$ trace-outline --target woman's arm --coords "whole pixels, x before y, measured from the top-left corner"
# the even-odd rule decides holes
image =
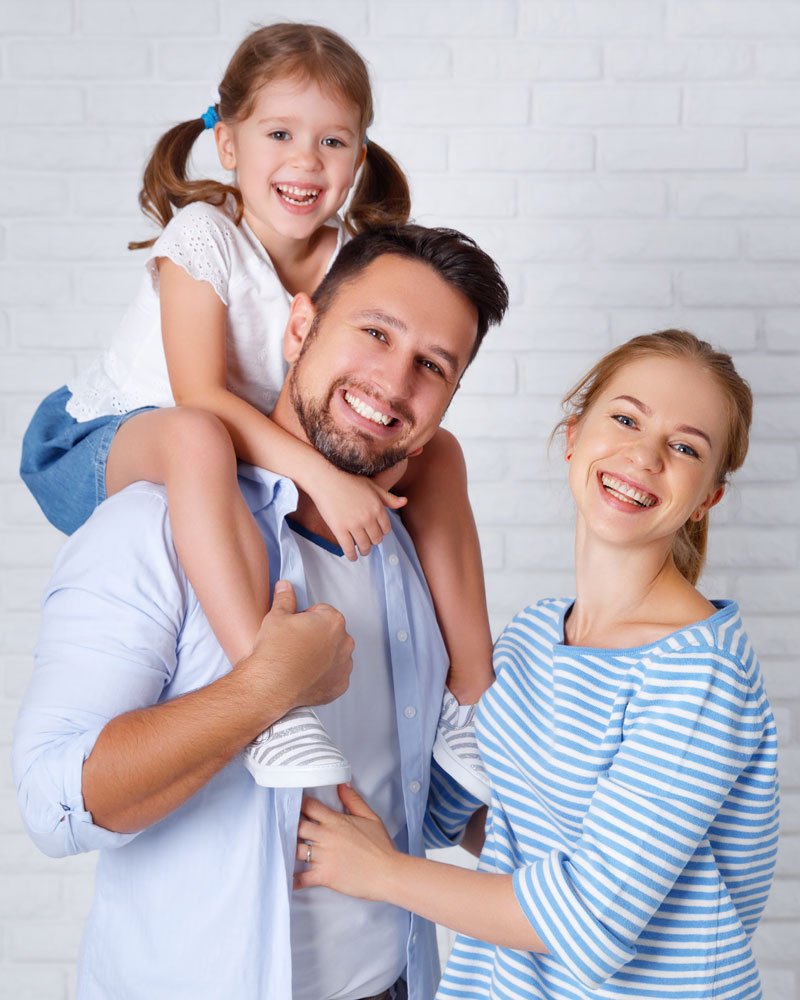
[[[351,787],[339,785],[339,796],[350,815],[335,812],[313,799],[304,799],[301,822],[298,829],[298,859],[305,861],[311,844],[311,861],[307,870],[294,877],[295,889],[323,885],[352,896],[391,903],[471,937],[508,948],[545,953],[545,946],[525,916],[516,899],[511,876],[474,871],[406,855],[397,851],[378,817]]]

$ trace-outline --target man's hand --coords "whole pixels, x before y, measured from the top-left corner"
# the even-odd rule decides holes
[[[301,704],[320,704],[334,699],[346,690],[352,666],[353,639],[346,633],[343,615],[327,605],[317,605],[298,615],[293,587],[282,580],[277,586],[272,609],[265,617],[252,652],[231,671],[206,686],[164,703],[116,716],[104,727],[83,767],[83,796],[96,824],[118,832],[134,832],[151,825],[180,806],[234,758],[244,746],[291,708]]]
[[[355,641],[346,633],[345,618],[328,604],[316,604],[304,612],[296,613],[296,597],[293,587],[286,581],[277,581],[272,607],[264,618],[251,653],[238,664],[235,670],[247,673],[254,698],[263,696],[265,716],[274,721],[277,704],[281,707],[280,715],[297,706],[325,704],[341,696],[348,687]]]

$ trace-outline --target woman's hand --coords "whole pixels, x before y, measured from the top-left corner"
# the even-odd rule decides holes
[[[319,885],[334,889],[345,894],[371,900],[385,899],[380,890],[399,854],[380,819],[350,786],[338,785],[339,798],[349,814],[337,813],[315,799],[303,798],[298,834],[297,859],[308,863],[307,869],[294,877],[294,889]]]
[[[358,554],[366,556],[373,545],[378,545],[392,528],[386,508],[397,509],[407,504],[406,498],[392,494],[389,490],[400,477],[405,467],[404,460],[374,479],[344,472],[325,462],[327,467],[306,490],[348,559],[354,561]]]

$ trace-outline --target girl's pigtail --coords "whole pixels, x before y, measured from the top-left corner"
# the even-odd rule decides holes
[[[352,234],[384,225],[400,225],[407,222],[411,205],[409,186],[404,173],[393,157],[384,149],[370,140],[367,144],[367,150],[360,177],[345,215],[345,225]]]
[[[217,206],[223,205],[229,195],[234,197],[236,204],[235,222],[240,222],[242,210],[241,196],[237,188],[210,180],[188,180],[186,174],[189,157],[195,141],[206,127],[202,117],[175,126],[164,134],[157,143],[144,172],[143,185],[139,195],[139,202],[143,212],[162,227],[166,227],[173,215],[173,208],[181,208],[195,201],[204,201]],[[127,247],[132,250],[146,248],[155,243],[157,236],[145,241],[131,241]]]

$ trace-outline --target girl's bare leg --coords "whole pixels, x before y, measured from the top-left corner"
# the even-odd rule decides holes
[[[166,485],[173,536],[178,555],[214,632],[231,663],[235,663],[249,652],[268,606],[268,566],[264,541],[238,487],[235,452],[226,428],[218,418],[202,409],[177,407],[152,410],[131,417],[118,430],[110,450],[105,475],[108,496],[141,479]]]
[[[493,681],[491,634],[488,619],[481,554],[477,532],[468,497],[466,469],[461,449],[453,435],[440,428],[419,457],[410,460],[406,474],[395,490],[409,498],[401,515],[413,539],[433,598],[438,620],[450,659],[448,686],[459,702],[467,705],[476,702]]]

